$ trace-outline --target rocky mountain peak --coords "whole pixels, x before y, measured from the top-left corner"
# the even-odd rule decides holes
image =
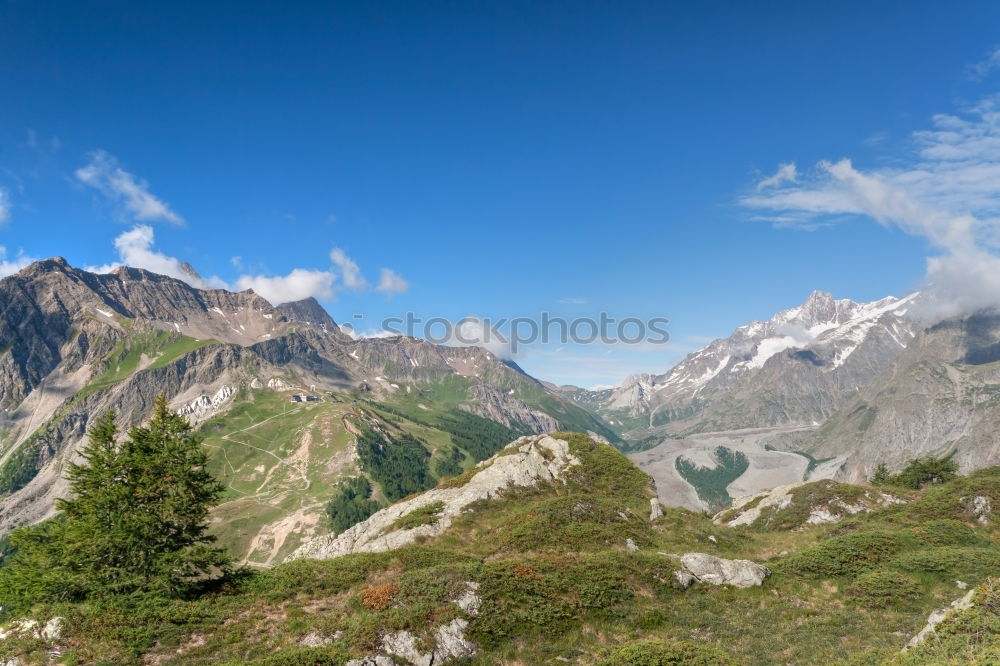
[[[290,322],[312,326],[330,332],[339,328],[335,321],[315,298],[309,297],[298,301],[289,302],[278,305],[277,309],[285,315]]]
[[[801,305],[778,312],[768,320],[755,320],[737,328],[730,337],[718,339],[690,355],[663,375],[633,375],[622,382],[609,396],[594,396],[599,412],[618,419],[624,414],[633,419],[648,416],[648,427],[669,422],[690,421],[718,404],[720,413],[737,413],[729,399],[749,404],[748,413],[731,419],[746,427],[802,421],[808,422],[827,416],[850,394],[899,354],[913,336],[915,324],[904,316],[915,294],[902,299],[890,297],[868,303],[836,298],[828,292],[814,290]],[[729,422],[720,416],[714,427],[726,427]],[[803,394],[811,391],[822,397],[812,400]],[[771,395],[758,405],[755,395]]]

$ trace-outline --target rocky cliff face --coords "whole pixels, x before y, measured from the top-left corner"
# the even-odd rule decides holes
[[[280,304],[276,308],[283,313],[290,322],[314,327],[328,333],[341,333],[338,325],[322,306],[312,296],[302,300]]]
[[[66,371],[96,361],[128,333],[127,329],[135,322],[195,339],[208,339],[245,345],[282,335],[287,325],[284,315],[251,291],[235,293],[222,290],[198,290],[181,281],[142,270],[123,267],[112,273],[99,275],[73,268],[60,258],[34,263],[22,271],[0,281],[0,355],[0,408],[9,409],[20,403],[55,369],[67,362]]]
[[[953,454],[964,471],[1000,463],[1000,314],[981,314],[975,316],[942,322],[920,332],[904,351],[873,381],[835,414],[803,445],[817,457],[832,458],[842,463],[840,476],[849,479],[866,479],[878,463],[884,462],[895,469],[917,456]]]

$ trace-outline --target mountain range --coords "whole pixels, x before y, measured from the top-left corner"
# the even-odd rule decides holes
[[[159,392],[199,427],[212,456],[213,471],[227,483],[228,496],[213,518],[220,538],[251,564],[270,565],[307,540],[327,534],[326,505],[340,480],[362,476],[372,483],[375,500],[386,506],[403,490],[417,491],[470,468],[517,435],[575,429],[614,443],[656,480],[662,502],[702,510],[724,508],[732,499],[784,484],[822,478],[864,481],[881,462],[894,469],[920,455],[952,455],[965,471],[1000,462],[996,441],[1000,387],[1000,317],[987,313],[935,322],[924,316],[921,293],[860,304],[816,291],[801,305],[744,325],[688,356],[666,373],[631,376],[615,388],[594,391],[535,380],[513,363],[480,348],[439,346],[411,337],[365,338],[346,333],[314,298],[274,306],[251,291],[201,290],[183,281],[128,267],[101,275],[78,269],[57,258],[38,262],[0,281],[0,533],[52,515],[54,499],[64,492],[63,471],[80,446],[95,415],[115,409],[125,427],[143,422]],[[404,481],[385,491],[385,470],[401,465]],[[377,446],[363,451],[359,444],[376,432]]]
[[[410,435],[417,443],[410,460],[415,490],[427,487],[443,474],[460,472],[519,434],[565,429],[583,430],[613,441],[619,437],[600,420],[482,348],[437,346],[411,337],[354,338],[344,333],[314,299],[274,307],[252,291],[199,290],[179,280],[128,267],[100,275],[70,267],[64,259],[40,261],[0,281],[0,533],[51,515],[54,501],[65,489],[61,474],[80,446],[95,416],[114,409],[124,427],[143,422],[160,392],[201,427],[213,455],[214,472],[226,480],[230,494],[215,516],[220,535],[253,562],[266,563],[293,547],[302,530],[323,532],[325,505],[337,480],[386,461],[360,459],[347,443],[354,433],[371,426],[387,432],[386,445]],[[470,433],[482,434],[485,441],[470,441]]]

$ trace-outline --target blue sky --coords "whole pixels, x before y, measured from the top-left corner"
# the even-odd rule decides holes
[[[1000,198],[992,97],[1000,88],[1000,4],[970,1],[956,8],[932,2],[746,3],[539,2],[305,3],[279,8],[272,3],[61,3],[6,0],[0,6],[0,270],[8,272],[30,259],[62,254],[74,265],[105,268],[122,260],[164,270],[186,260],[213,284],[256,288],[274,299],[315,293],[335,318],[372,332],[383,318],[413,312],[422,317],[536,317],[543,311],[567,317],[665,317],[671,319],[669,346],[536,345],[517,356],[524,368],[543,379],[587,385],[612,383],[635,371],[663,371],[706,339],[800,302],[815,288],[860,301],[905,294],[930,280],[942,286],[942,300],[979,306],[993,298],[993,223]],[[971,279],[979,288],[955,292]]]

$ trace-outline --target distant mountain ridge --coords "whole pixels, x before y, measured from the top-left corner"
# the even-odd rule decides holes
[[[677,434],[701,431],[818,422],[832,414],[902,351],[913,337],[916,325],[907,313],[918,294],[899,299],[890,297],[866,304],[832,297],[829,293],[813,292],[804,304],[778,313],[766,321],[753,321],[736,329],[730,337],[716,340],[689,355],[667,373],[634,375],[612,390],[570,394],[577,403],[591,407],[611,421],[626,435],[638,439],[645,431],[656,430]]]
[[[1000,462],[1000,313],[980,313],[972,316],[946,320],[919,331],[907,348],[878,376],[800,445],[814,456],[834,459],[840,463],[842,478],[866,479],[880,462],[898,470],[907,460],[924,455],[953,456],[963,470],[977,469]]]

